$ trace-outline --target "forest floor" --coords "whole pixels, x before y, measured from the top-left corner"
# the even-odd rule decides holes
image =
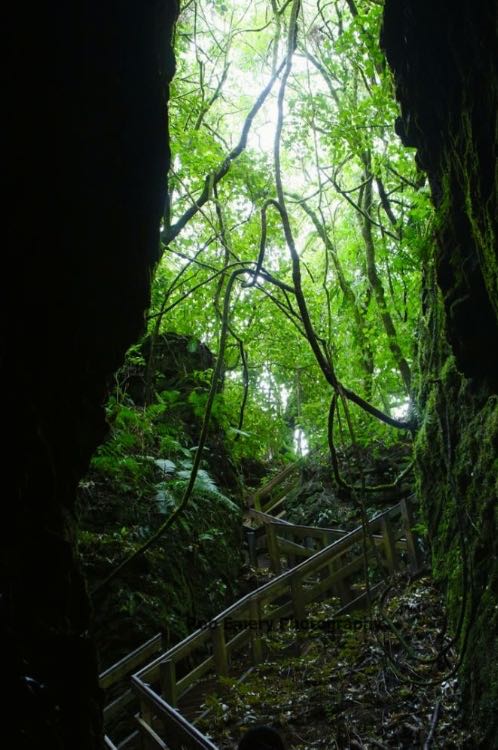
[[[208,697],[209,715],[198,725],[223,750],[231,750],[248,727],[255,724],[267,724],[279,729],[290,750],[321,748],[332,750],[388,748],[469,749],[477,746],[461,720],[462,697],[455,674],[456,657],[445,629],[444,607],[441,596],[427,576],[410,581],[401,576],[394,580],[381,602],[374,605],[369,617],[359,614],[343,618],[333,627],[326,626],[338,604],[334,599],[319,603],[311,609],[305,628],[296,628],[293,623],[265,637],[267,653],[265,662],[252,670],[244,682],[226,679],[222,693]]]

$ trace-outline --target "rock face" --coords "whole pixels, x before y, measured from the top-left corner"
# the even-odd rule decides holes
[[[387,0],[385,8],[383,40],[388,60],[395,74],[397,94],[402,109],[396,128],[405,145],[417,147],[417,161],[428,174],[439,219],[435,259],[438,284],[443,295],[447,335],[460,370],[465,376],[492,382],[495,391],[498,384],[498,269],[496,238],[496,176],[495,171],[498,86],[496,2],[488,0],[476,4],[468,0],[458,0],[449,8],[443,0],[414,2],[410,0]]]
[[[5,478],[13,477],[13,491],[5,498],[1,529],[2,543],[0,590],[2,661],[13,737],[9,748],[100,748],[101,721],[96,659],[91,636],[88,597],[74,557],[74,501],[76,485],[106,430],[102,407],[109,377],[121,363],[125,351],[142,330],[152,268],[156,260],[169,159],[166,103],[174,62],[169,42],[176,10],[175,0],[83,2],[34,5],[10,4],[4,15],[8,52],[7,75],[3,93],[7,127],[6,212],[8,244],[5,256],[13,261],[13,270],[4,275],[3,304],[4,337],[2,362],[9,403],[15,407],[9,420]]]
[[[174,409],[167,411],[164,418],[172,427],[176,427],[186,440],[191,448],[197,445],[201,431],[205,405],[211,382],[211,371],[215,366],[215,357],[206,345],[192,337],[171,332],[159,334],[153,344],[151,335],[145,337],[139,350],[147,365],[131,367],[128,373],[124,373],[123,387],[136,405],[143,405],[149,401],[154,402],[154,394],[174,390],[178,396]],[[238,472],[227,447],[225,430],[214,407],[211,417],[210,427],[204,452],[204,458],[208,465],[210,473],[216,480],[223,491],[236,495],[240,492]],[[151,362],[153,370],[150,389],[148,385]]]
[[[436,241],[426,262],[422,320],[420,329],[417,398],[421,424],[416,447],[418,491],[425,511],[435,575],[446,588],[449,611],[462,656],[462,671],[469,715],[481,730],[483,747],[491,747],[498,734],[498,645],[498,509],[498,281],[496,179],[497,114],[498,110],[497,5],[494,0],[458,0],[450,5],[442,0],[386,0],[382,43],[394,73],[401,114],[396,129],[405,144],[416,147],[419,164],[429,176],[437,216]]]
[[[154,339],[149,335],[145,337],[140,347],[140,353],[148,365],[135,368],[135,372],[131,372],[126,379],[125,386],[134,403],[139,406],[147,403],[149,397],[152,402],[154,393],[169,389],[179,388],[187,394],[194,390],[200,375],[203,387],[208,391],[210,380],[210,373],[204,372],[214,368],[216,359],[206,345],[191,337],[171,332],[167,332],[159,335]],[[150,377],[151,383],[151,388],[147,389],[147,382]]]

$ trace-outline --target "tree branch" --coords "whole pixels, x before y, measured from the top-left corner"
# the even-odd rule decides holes
[[[246,147],[249,133],[254,119],[266,100],[275,82],[286,64],[285,59],[260,94],[247,116],[244,123],[239,141],[215,172],[206,176],[203,190],[192,206],[173,224],[164,232],[162,240],[166,246],[177,236],[186,225],[210,199],[213,185],[217,185],[229,170],[233,161],[239,157]]]

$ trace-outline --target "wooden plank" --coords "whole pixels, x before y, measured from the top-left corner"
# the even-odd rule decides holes
[[[256,497],[260,500],[268,495],[272,493],[273,489],[283,482],[286,478],[292,475],[299,467],[297,464],[291,464],[278,474],[266,485],[262,488],[258,490],[253,497],[256,499]]]
[[[333,565],[331,561],[319,571],[319,577],[322,579],[326,579],[333,571]],[[329,546],[330,542],[329,537],[327,533],[322,533],[320,541],[321,545],[318,549],[323,549],[328,546]],[[313,538],[312,540],[306,539],[305,542],[307,545],[310,541],[313,542]],[[316,550],[314,547],[313,549],[314,553]]]
[[[391,522],[388,518],[383,518],[381,527],[384,544],[383,546],[387,567],[391,574],[399,567],[399,557],[397,553]]]
[[[320,537],[325,531],[335,537],[340,538],[350,532],[342,529],[323,527],[317,527],[295,524],[293,524],[283,519],[277,519],[271,514],[250,509],[247,515],[255,520],[259,521],[264,524],[275,524],[281,527],[288,528],[289,532],[300,534],[304,536],[313,536]]]
[[[251,636],[253,665],[258,665],[263,659],[263,650],[261,636],[259,630],[251,630],[250,632]],[[258,623],[258,629],[261,619],[261,613],[260,604],[258,598],[255,596],[250,599],[250,605],[249,609],[251,621]]]
[[[271,513],[274,517],[280,514],[283,515],[285,512],[285,502],[289,494],[297,485],[296,481],[294,479],[291,481],[287,480],[279,486],[277,490],[271,494],[269,501],[262,506],[262,510],[267,514]]]
[[[282,529],[282,533],[290,533],[294,536],[304,538],[308,537],[313,538],[322,539],[325,532],[333,537],[339,539],[349,532],[339,529],[332,529],[316,527],[312,527],[301,525],[296,525],[292,524]],[[334,539],[328,543],[333,543]]]
[[[218,750],[215,745],[177,711],[156,694],[149,685],[144,684],[139,678],[133,675],[132,680],[133,689],[135,690],[140,700],[146,699],[150,704],[154,711],[163,723],[164,729],[164,734],[168,743],[171,743],[173,748],[180,748],[183,746],[189,750]]]
[[[271,513],[272,514],[276,515],[280,512],[283,512],[282,506],[286,498],[288,493],[287,492],[276,500],[272,499],[267,505],[263,506],[262,510],[267,514]]]
[[[286,617],[292,614],[293,610],[293,604],[290,598],[288,601],[282,604],[275,608],[270,612],[266,614],[264,619],[269,621],[278,622],[281,617]]]
[[[321,594],[331,591],[336,587],[338,583],[348,578],[363,566],[364,560],[363,555],[355,558],[350,562],[343,566],[335,570],[326,578],[314,585],[305,592],[305,596],[306,604],[318,598]]]
[[[152,662],[146,665],[135,674],[141,676],[146,676],[146,680],[151,683],[159,681],[160,675],[159,671],[160,663],[166,658],[172,658],[177,663],[208,642],[210,637],[210,632],[209,628],[200,628],[188,636],[183,640],[158,657]]]
[[[410,501],[405,498],[400,503],[402,522],[406,536],[407,550],[411,569],[414,573],[418,572],[423,565],[423,557],[418,547],[416,535],[412,530],[415,522],[413,515]]]
[[[258,567],[257,544],[257,538],[256,529],[253,529],[246,526],[243,526],[245,541],[247,545],[249,564],[254,567]]]
[[[142,695],[139,698],[140,708],[140,712],[136,719],[139,726],[139,730],[141,741],[141,750],[153,750],[156,746],[152,738],[145,730],[145,728],[151,727],[154,716],[154,712],[152,704],[149,701],[146,696]]]
[[[296,577],[291,579],[291,595],[295,619],[304,620],[306,615],[305,600],[305,592],[303,586],[301,577]]]
[[[167,745],[147,722],[140,716],[136,719],[138,726],[142,741],[142,747],[148,750],[170,750]]]
[[[291,578],[302,575],[306,576],[315,572],[332,560],[347,553],[353,545],[360,543],[363,536],[363,527],[357,527],[332,544],[300,563],[293,570],[286,571],[236,602],[217,616],[215,621],[220,621],[229,616],[233,616],[248,605],[250,597],[257,594],[262,600],[266,598],[272,599],[277,597],[279,591],[289,586]],[[191,653],[209,638],[209,631],[199,629],[150,664],[140,670],[135,676],[151,682],[159,678],[159,664],[165,657],[172,658],[177,662],[186,655]],[[370,531],[374,531],[380,528],[382,518],[386,516],[393,517],[399,516],[400,508],[399,504],[375,517],[369,524]]]
[[[188,672],[185,676],[178,680],[177,685],[177,695],[180,697],[196,682],[211,670],[214,670],[214,660],[213,656],[209,656],[197,666]]]
[[[162,634],[157,634],[132,652],[110,667],[100,674],[99,680],[99,684],[102,689],[106,689],[117,682],[123,677],[126,676],[156,653],[162,649]]]
[[[333,540],[331,540],[328,533],[324,532],[321,537],[321,547],[322,549],[328,546],[332,543]]]
[[[281,552],[289,554],[307,558],[311,557],[314,553],[314,551],[307,549],[301,545],[297,544],[279,536],[276,537],[278,544],[279,548]]]
[[[113,743],[111,739],[106,735],[104,737],[104,747],[108,750],[118,750],[117,746]]]
[[[104,707],[103,718],[104,716],[104,724],[108,723],[112,717],[113,717],[123,709],[127,707],[134,699],[134,695],[131,689],[128,689],[113,701]]]
[[[176,707],[178,699],[178,693],[176,675],[176,665],[170,658],[161,663],[160,668],[160,673],[161,693],[164,698],[171,706]]]
[[[248,628],[238,633],[226,644],[222,621],[248,611],[252,620],[276,620],[292,613],[298,619],[304,619],[306,611],[306,602],[314,599],[319,595],[326,592],[337,583],[345,580],[363,566],[363,556],[358,556],[341,566],[341,558],[350,554],[359,544],[363,536],[363,529],[358,527],[310,557],[290,571],[283,573],[225,610],[215,620],[219,626],[213,630],[197,631],[168,652],[167,656],[173,662],[200,647],[209,635],[213,640],[214,656],[210,658],[210,667],[215,663],[218,673],[223,674],[228,671],[228,653],[251,640],[253,641],[253,660],[258,661],[262,655],[258,643],[260,635]],[[398,506],[378,516],[369,523],[369,531],[384,531],[386,521],[399,515],[401,510]],[[341,567],[307,590],[303,580],[331,564]],[[178,683],[177,688],[185,688],[194,683],[202,671],[207,669],[207,659]],[[368,603],[368,593],[364,592],[341,608],[339,612],[344,614]],[[284,594],[289,596],[289,587],[292,601],[287,601],[266,613],[264,608]],[[159,668],[157,661],[133,677],[135,683]],[[270,522],[266,531],[282,533],[288,525]],[[370,596],[374,597],[384,584],[382,583],[370,588]],[[289,540],[283,540],[295,554],[297,545]],[[376,544],[384,543],[384,532],[375,538]],[[307,527],[302,536],[311,536]],[[275,533],[275,544],[278,553],[278,540]],[[322,536],[327,531],[320,528],[319,532]],[[168,710],[174,710],[166,703]],[[259,601],[253,600],[256,595]]]
[[[334,619],[346,614],[348,614],[356,609],[364,609],[368,604],[370,596],[370,601],[373,601],[382,591],[384,589],[385,583],[382,581],[370,587],[369,592],[364,592],[345,605],[334,615]]]
[[[213,647],[213,654],[216,674],[220,676],[228,676],[228,660],[225,639],[224,622],[222,620],[217,623],[217,627],[211,630],[211,635]]]
[[[231,657],[233,653],[249,642],[250,638],[250,628],[245,628],[239,632],[229,640],[226,643],[226,647],[228,656]]]
[[[135,730],[126,737],[123,741],[118,744],[118,750],[124,750],[131,747],[135,749],[138,741],[140,737],[139,730]],[[134,717],[137,718],[139,717]]]
[[[275,517],[264,512],[252,509],[247,510],[247,516],[257,521],[259,521],[263,524],[275,522]],[[279,519],[277,522],[282,525],[291,526],[290,522],[286,521],[283,519]],[[258,530],[262,527],[258,527],[257,531]]]
[[[151,724],[153,720],[153,707],[149,700],[148,700],[147,696],[141,695],[140,698],[140,715],[146,723]]]
[[[267,544],[270,560],[272,570],[278,575],[281,571],[280,555],[275,530],[272,524],[266,525],[266,534]]]
[[[335,584],[332,589],[332,593],[339,596],[342,605],[344,605],[351,601],[354,597],[351,588],[351,579],[341,575]],[[335,558],[331,565],[331,574],[338,572],[348,564],[339,558]]]
[[[267,552],[266,532],[261,538],[257,539],[256,546],[257,553],[259,554],[263,551]]]

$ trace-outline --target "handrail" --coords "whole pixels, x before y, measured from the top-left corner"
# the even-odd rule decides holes
[[[106,690],[131,674],[138,667],[150,661],[150,657],[162,649],[162,635],[158,633],[119,661],[106,669],[101,673],[99,679],[100,687]],[[133,701],[133,693],[129,688],[104,707],[104,719],[106,723]],[[250,510],[248,514],[259,520],[263,520],[265,524],[274,523],[279,527],[299,528],[289,522],[259,511]],[[343,535],[348,532],[334,529],[324,529],[320,531]],[[316,527],[302,527],[302,529],[309,528],[310,534],[319,533]],[[309,550],[309,556],[314,554]]]
[[[246,513],[252,518],[256,520],[261,520],[266,525],[270,524],[274,526],[280,526],[285,527],[289,532],[299,534],[311,536],[318,536],[324,534],[332,534],[341,537],[349,533],[347,530],[329,527],[323,527],[311,526],[299,524],[295,524],[280,518],[276,518],[268,513],[251,509]]]
[[[113,685],[129,672],[135,669],[142,662],[157,651],[161,650],[162,644],[162,634],[158,633],[133,651],[105,670],[99,676],[99,684],[102,689],[106,689]]]
[[[246,515],[255,520],[259,520],[265,523],[270,523],[276,521],[283,525],[293,525],[289,521],[280,518],[276,519],[274,516],[263,511],[260,511],[252,508],[246,511]]]
[[[228,675],[229,655],[249,642],[252,646],[253,664],[262,660],[263,646],[260,633],[252,627],[253,621],[260,623],[277,621],[292,614],[298,619],[305,618],[306,605],[333,589],[341,596],[342,606],[338,616],[373,599],[383,588],[382,581],[359,594],[352,590],[348,581],[364,567],[364,557],[358,546],[366,531],[361,526],[349,532],[335,529],[320,529],[320,534],[341,533],[341,537],[317,552],[309,551],[309,557],[246,595],[225,609],[205,627],[200,627],[177,644],[140,668],[132,676],[132,692],[139,698],[140,714],[137,720],[139,731],[147,748],[168,748],[157,730],[157,721],[163,724],[168,742],[175,741],[175,747],[191,750],[216,750],[215,746],[175,709],[179,698],[207,673],[214,671],[216,676]],[[420,568],[420,555],[412,529],[413,521],[409,500],[403,499],[395,506],[379,514],[368,522],[368,531],[374,537],[375,547],[384,551],[382,563],[391,573],[399,567],[398,549],[402,546],[407,552],[411,568],[415,571]],[[292,533],[293,525],[275,518],[266,521],[268,547],[273,543],[273,560],[280,557],[281,547],[287,545],[287,553],[293,554],[298,546],[280,539],[276,533]],[[158,635],[100,676],[113,685],[112,674],[123,674],[133,661],[140,663],[144,650],[156,648]],[[213,651],[179,680],[176,675],[176,663],[210,643]],[[242,626],[229,640],[224,637],[234,623]],[[304,536],[316,527],[299,527]],[[401,528],[392,526],[392,520],[400,517]],[[233,616],[242,614],[250,619],[237,621]],[[161,697],[152,686],[160,682]],[[273,608],[269,613],[266,608],[271,604]],[[266,514],[253,511],[262,517]],[[370,547],[366,554],[372,555]]]
[[[156,711],[160,720],[162,718],[168,721],[170,732],[174,735],[175,741],[179,741],[178,749],[186,747],[189,750],[218,750],[218,748],[194,726],[189,722],[177,711],[164,700],[147,685],[142,682],[136,676],[132,676],[132,683],[133,689],[137,694],[142,705],[146,704],[146,713],[152,709]],[[150,739],[154,739],[152,735]]]
[[[117,684],[126,677],[130,677],[132,672],[156,653],[162,649],[162,634],[158,633],[133,651],[100,673],[99,678],[99,685],[101,689],[107,690]],[[110,718],[118,713],[135,700],[132,691],[128,688],[111,702],[104,707],[103,715],[104,719],[104,726],[106,726]],[[105,733],[104,740],[104,746],[106,750],[118,750],[117,747],[109,736]]]
[[[267,484],[257,490],[253,495],[261,499],[269,494],[281,483],[299,469],[301,462],[296,462],[287,466],[270,480]]]
[[[261,503],[262,499],[272,494],[275,489],[282,484],[299,469],[304,459],[300,459],[300,460],[285,467],[280,473],[275,476],[265,485],[254,492],[251,499],[252,504],[256,510],[263,511]],[[266,510],[272,509],[281,503],[283,497],[274,501],[270,500],[265,509]]]
[[[289,570],[283,572],[254,591],[250,592],[227,608],[214,618],[213,622],[220,623],[240,611],[246,609],[254,598],[263,599],[270,592],[281,588],[293,579],[301,578],[307,574],[315,571],[336,557],[338,557],[350,548],[353,544],[362,539],[364,531],[361,526],[350,532]],[[188,647],[195,642],[200,640],[204,643],[209,638],[209,631],[199,628],[170,649],[166,653],[161,655],[137,672],[134,676],[143,679],[148,680],[154,677],[160,663],[166,659],[177,660],[192,650]],[[370,531],[374,531],[381,527],[383,521],[401,514],[403,500],[401,502],[370,520],[368,524]]]

